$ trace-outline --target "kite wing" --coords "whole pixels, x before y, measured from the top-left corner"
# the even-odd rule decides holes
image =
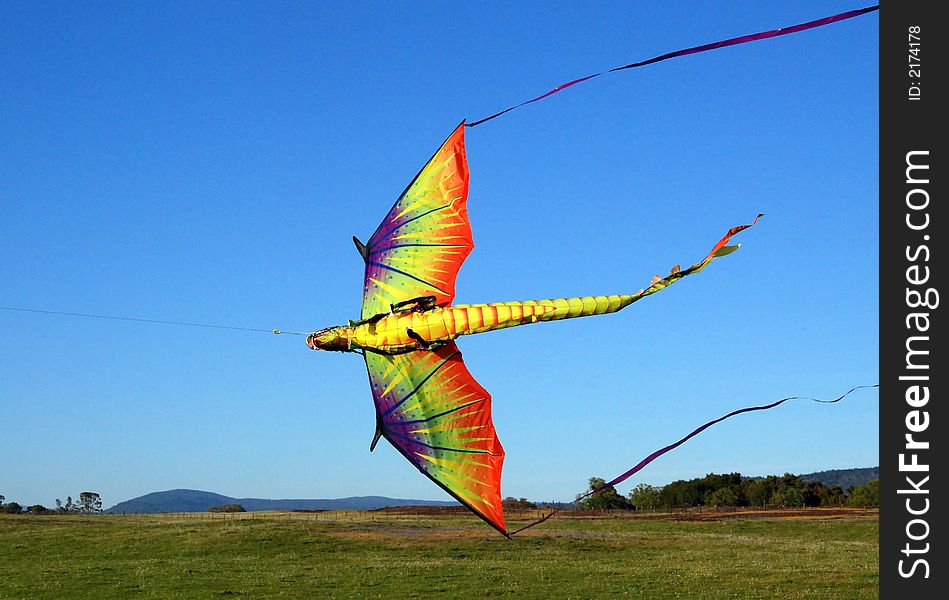
[[[456,276],[463,262],[474,247],[466,207],[468,188],[468,171],[464,142],[465,123],[462,122],[421,170],[401,195],[365,246],[356,242],[366,262],[362,311],[364,319],[390,310],[390,304],[425,296],[434,296],[438,306],[449,305],[453,299]]]
[[[378,434],[384,437],[419,470],[464,505],[503,534],[507,535],[501,503],[500,483],[504,452],[494,428],[491,415],[491,396],[469,373],[455,344],[451,342],[436,351],[418,351],[396,355],[383,355],[367,352],[365,356],[376,409]]]

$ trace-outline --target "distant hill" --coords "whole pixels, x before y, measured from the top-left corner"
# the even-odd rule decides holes
[[[438,501],[407,499],[398,499],[376,496],[351,497],[335,499],[278,499],[234,498],[206,491],[181,489],[151,493],[119,503],[106,510],[107,513],[134,513],[189,512],[205,512],[211,506],[233,503],[239,504],[249,511],[274,510],[370,510],[387,507],[400,506],[453,506],[459,503],[451,501]]]
[[[806,481],[814,481],[822,483],[830,487],[837,485],[846,491],[853,487],[864,484],[873,479],[879,479],[879,467],[840,469],[820,471],[814,473],[804,474],[799,477]]]

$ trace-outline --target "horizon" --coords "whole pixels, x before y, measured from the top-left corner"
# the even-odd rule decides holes
[[[459,501],[449,498],[403,498],[384,495],[336,496],[328,496],[316,498],[295,498],[272,496],[257,497],[253,496],[223,494],[216,491],[197,488],[171,488],[143,493],[137,496],[114,502],[102,511],[107,512],[122,504],[159,494],[165,494],[173,492],[195,492],[214,495],[230,500],[296,501],[333,501],[372,498],[382,498],[387,500],[429,502],[449,502],[456,505],[460,505]],[[804,478],[808,476],[838,471],[858,471],[880,469],[879,465],[865,467],[829,468],[807,473],[790,473],[793,475]],[[543,499],[526,496],[529,501],[542,504],[568,504],[576,500]],[[5,500],[16,502],[26,509],[34,505],[41,505],[47,508],[54,506],[55,502],[48,505],[40,502],[32,503],[23,503],[12,497]],[[779,474],[773,473],[766,475],[757,474],[753,475],[741,474],[743,478],[758,478],[787,475],[788,473]],[[661,487],[674,483],[674,480],[654,487]],[[95,490],[83,490],[88,491],[95,493]],[[705,476],[717,474],[709,473]]]
[[[0,11],[9,33],[0,40],[4,110],[0,117],[0,306],[302,332],[358,318],[363,264],[349,237],[367,239],[412,177],[462,117],[477,119],[579,76],[681,48],[797,23],[859,7],[851,2],[727,2],[561,5],[546,11],[531,2],[512,6],[421,5],[408,10],[333,5],[63,6],[4,5]],[[878,295],[878,13],[800,33],[669,61],[591,81],[469,130],[466,147],[471,173],[468,207],[476,246],[458,275],[456,304],[633,292],[674,265],[698,262],[728,228],[768,215],[735,239],[743,248],[688,279],[615,315],[529,326],[463,338],[457,343],[473,376],[493,396],[494,424],[506,452],[501,495],[571,499],[589,476],[612,477],[703,423],[731,411],[793,395],[832,399],[854,385],[879,383]],[[361,357],[309,351],[301,337],[0,311],[5,341],[0,347],[1,439],[14,458],[0,465],[0,494],[41,504],[92,489],[109,505],[158,489],[208,487],[253,497],[268,489],[286,498],[324,495],[449,499],[386,443],[368,453],[375,423],[372,399]],[[617,489],[720,472],[816,472],[823,466],[879,463],[879,391],[863,391],[831,406],[800,402],[722,422],[655,462]]]

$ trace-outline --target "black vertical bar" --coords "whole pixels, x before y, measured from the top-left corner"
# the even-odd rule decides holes
[[[880,9],[880,344],[881,392],[880,396],[881,508],[880,565],[881,599],[934,599],[940,583],[944,597],[949,570],[940,560],[947,555],[937,540],[942,528],[936,523],[945,499],[935,491],[945,487],[935,453],[946,454],[944,416],[938,408],[945,400],[949,372],[936,367],[947,364],[937,345],[941,340],[945,310],[936,307],[948,267],[944,256],[946,224],[936,212],[944,201],[940,196],[943,155],[938,149],[937,127],[941,121],[939,113],[945,111],[943,47],[947,24],[936,15],[939,3],[889,0]]]

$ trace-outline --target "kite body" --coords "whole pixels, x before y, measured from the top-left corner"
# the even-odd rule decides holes
[[[532,323],[616,312],[638,299],[638,295],[612,295],[542,300],[520,301],[485,304],[456,305],[443,307],[434,306],[434,297],[414,298],[408,305],[396,306],[388,313],[382,313],[347,326],[332,328],[314,334],[313,343],[319,347],[353,351],[366,351],[383,354],[398,354],[420,350],[433,350],[462,335],[479,333]]]
[[[474,246],[467,214],[468,174],[462,121],[405,190],[366,244],[353,237],[365,264],[361,320],[311,333],[306,342],[313,349],[358,352],[365,358],[376,410],[376,430],[370,450],[383,436],[422,473],[503,534],[507,535],[501,503],[500,482],[504,453],[491,418],[491,397],[467,370],[455,343],[457,337],[527,324],[615,312],[702,269],[715,258],[731,253],[739,247],[727,245],[733,235],[755,224],[730,228],[703,260],[684,270],[675,265],[667,277],[655,276],[646,289],[630,294],[477,304],[452,305],[457,272]]]

